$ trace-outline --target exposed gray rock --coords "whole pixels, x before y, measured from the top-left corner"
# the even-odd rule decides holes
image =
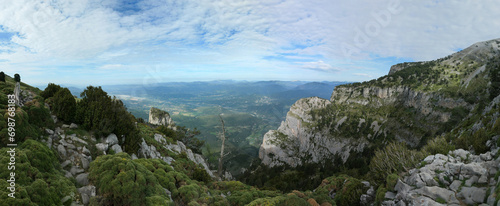
[[[137,155],[136,154],[132,154],[131,157],[132,160],[138,159]]]
[[[389,192],[386,192],[384,197],[385,199],[389,199],[392,200],[396,198],[396,194],[392,192],[388,191]]]
[[[82,153],[86,155],[91,155],[90,149],[89,151],[85,146],[82,148]]]
[[[471,186],[478,181],[479,178],[476,176],[472,176],[472,177],[465,181],[465,186],[469,187]]]
[[[162,125],[166,126],[170,128],[174,128],[174,123],[170,116],[168,112],[152,107],[149,112],[149,118],[148,122],[151,124],[156,125]]]
[[[75,166],[73,166],[70,170],[71,174],[74,176],[76,175],[84,172],[84,170],[79,168]]]
[[[461,191],[458,193],[458,197],[464,198],[464,202],[469,205],[480,203],[482,203],[484,200],[486,196],[486,188],[468,187],[462,187]]]
[[[98,150],[105,153],[108,149],[108,144],[104,143],[99,143],[95,145]]]
[[[112,150],[116,153],[118,153],[123,152],[121,146],[117,144],[116,144],[112,146],[111,149]]]
[[[50,129],[46,128],[48,129],[45,129],[46,133],[50,135],[53,135],[54,133],[54,131]]]
[[[81,185],[88,185],[89,183],[88,177],[88,173],[84,173],[77,175],[76,178],[75,177],[77,183]]]
[[[71,125],[64,124],[63,123],[62,128],[69,128],[70,126]]]
[[[89,168],[89,164],[90,164],[89,160],[85,157],[84,156],[80,156],[81,164],[83,169],[86,170]]]
[[[78,188],[78,192],[81,194],[86,194],[90,197],[96,196],[96,187],[92,185],[88,185]]]
[[[65,159],[67,154],[66,151],[66,150],[63,145],[58,145],[57,148],[57,150],[62,159]]]
[[[165,137],[164,139],[163,135],[159,134],[154,134],[154,138],[157,142],[161,144],[165,144],[166,142]]]
[[[462,183],[462,182],[458,180],[454,180],[449,187],[451,190],[457,192]]]
[[[74,123],[71,123],[69,127],[71,129],[77,129],[78,127],[78,125]]]
[[[62,163],[61,164],[61,168],[65,168],[67,165],[71,164],[71,161],[70,160],[66,160]]]
[[[460,203],[456,197],[454,192],[446,189],[435,186],[431,186],[433,187],[424,187],[418,190],[417,192],[424,196],[429,197],[434,200],[441,199],[445,200],[448,204],[458,204]]]
[[[70,196],[66,196],[61,199],[61,203],[64,203],[70,200],[72,198]]]
[[[113,134],[108,135],[108,136],[105,141],[105,143],[109,144],[107,145],[111,145],[118,144],[119,143],[118,139],[116,135],[112,133]]]

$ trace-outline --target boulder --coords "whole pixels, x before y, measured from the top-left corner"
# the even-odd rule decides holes
[[[108,149],[108,144],[104,143],[99,143],[95,145],[98,150],[105,153]]]
[[[80,155],[81,165],[84,170],[87,170],[89,167],[90,162],[89,161],[86,157],[82,155],[81,157]]]
[[[76,175],[84,172],[84,170],[79,168],[75,166],[73,166],[70,170],[71,174],[74,176]]]
[[[81,185],[88,185],[89,183],[88,177],[88,173],[84,173],[77,175],[76,178],[75,177],[77,183]]]
[[[123,152],[121,146],[117,144],[116,144],[112,146],[111,149],[112,150],[116,153],[118,153]]]
[[[78,125],[74,123],[71,123],[69,127],[71,129],[77,129],[78,127]]]
[[[61,144],[57,146],[57,150],[62,159],[65,159],[67,154],[66,150],[63,145],[61,145]]]
[[[465,203],[469,205],[471,205],[481,203],[483,202],[486,196],[486,188],[468,187],[462,187],[461,191],[458,194],[459,197],[463,198]]]
[[[62,128],[69,128],[70,126],[71,125],[64,124],[63,123]]]
[[[160,134],[156,134],[155,133],[154,138],[158,143],[162,144],[166,143],[166,141],[164,137],[162,137],[164,136]]]
[[[82,153],[86,155],[91,155],[90,149],[89,151],[85,146],[82,148]]]
[[[45,129],[46,133],[50,135],[53,135],[54,133],[54,131],[50,129]]]
[[[442,188],[435,186],[431,186],[433,187],[424,187],[420,189],[417,192],[422,195],[428,197],[432,198],[434,200],[441,199],[445,200],[448,204],[458,204],[460,203],[458,199],[455,196],[455,192]]]
[[[108,135],[108,136],[105,141],[105,143],[109,144],[107,145],[111,145],[118,144],[119,143],[118,139],[116,135],[112,133],[113,134]]]
[[[132,160],[137,159],[138,159],[138,158],[136,154],[132,154],[131,157]]]
[[[66,160],[62,163],[61,164],[61,168],[65,168],[67,165],[71,164],[71,161],[70,160]]]

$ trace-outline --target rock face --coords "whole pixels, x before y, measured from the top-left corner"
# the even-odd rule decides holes
[[[259,157],[263,163],[270,166],[281,165],[285,163],[292,166],[297,166],[302,164],[303,157],[308,156],[307,162],[318,162],[335,154],[339,154],[344,158],[348,158],[351,148],[358,149],[362,149],[364,142],[355,140],[342,140],[329,138],[323,133],[314,131],[307,126],[313,122],[309,111],[314,109],[323,108],[331,103],[330,101],[316,97],[312,97],[299,100],[293,105],[287,115],[286,119],[277,130],[271,130],[265,134],[259,153]]]
[[[214,178],[215,176],[209,168],[207,163],[203,157],[199,154],[193,153],[191,149],[187,149],[185,145],[181,141],[177,141],[177,144],[170,144],[166,141],[164,136],[159,134],[155,134],[154,139],[159,143],[166,149],[178,154],[185,152],[188,158],[188,159],[192,161],[198,165],[202,165],[203,169],[212,177]],[[157,149],[154,145],[148,145],[144,139],[143,139],[138,152],[139,157],[145,158],[160,159],[164,161],[170,165],[172,161],[176,161],[171,157],[167,156],[163,156]]]
[[[451,151],[446,155],[441,154],[431,155],[425,158],[422,163],[424,166],[410,170],[408,174],[398,181],[395,188],[388,188],[394,191],[386,192],[386,200],[382,205],[421,205],[425,203],[429,205],[442,205],[439,203],[444,203],[448,205],[479,205],[483,203],[490,205],[495,204],[495,189],[499,179],[495,177],[499,168],[500,158],[495,159],[491,158],[498,152],[498,148],[486,153],[478,155],[474,155],[469,152],[462,149]]]
[[[170,116],[168,112],[152,107],[149,112],[149,123],[155,125],[161,125],[169,127],[173,127],[174,123]]]

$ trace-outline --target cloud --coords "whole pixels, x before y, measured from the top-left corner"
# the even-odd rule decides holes
[[[333,67],[332,65],[326,63],[321,60],[314,62],[310,62],[302,63],[302,68],[312,70],[324,72],[330,72],[341,71],[341,69]]]
[[[325,79],[364,73],[358,67],[368,61],[378,62],[380,58],[391,58],[392,62],[373,63],[378,71],[371,74],[386,74],[391,64],[399,58],[414,60],[431,60],[453,53],[456,48],[464,48],[476,42],[500,37],[500,30],[491,29],[500,27],[500,3],[494,0],[486,0],[479,3],[473,0],[459,1],[420,1],[416,2],[395,0],[373,1],[365,0],[340,2],[317,0],[306,1],[292,0],[208,0],[190,1],[174,0],[168,1],[146,0],[129,1],[111,0],[47,1],[25,0],[0,0],[0,30],[4,35],[0,35],[0,67],[12,70],[22,68],[48,68],[56,70],[68,70],[67,65],[74,65],[94,70],[110,70],[110,65],[125,65],[131,78],[146,67],[156,67],[167,68],[181,78],[183,71],[197,71],[201,78],[211,72],[215,76],[244,70],[262,71],[261,76],[272,75],[289,70],[313,70],[323,72]],[[296,76],[286,77],[292,79],[305,78],[303,73],[297,72]],[[229,78],[244,78],[235,76],[244,73],[235,72]]]
[[[371,78],[372,76],[368,74],[364,73],[353,73],[353,75],[358,76]]]

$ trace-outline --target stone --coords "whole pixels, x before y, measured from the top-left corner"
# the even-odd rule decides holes
[[[164,135],[158,134],[154,134],[154,138],[158,143],[162,144],[166,143],[166,141],[164,137],[162,136]]]
[[[488,183],[488,178],[486,174],[481,175],[480,177],[477,181],[477,183],[481,184],[485,184]]]
[[[63,145],[62,146],[61,144],[57,146],[57,150],[62,159],[65,159],[67,154],[66,151],[66,150]]]
[[[71,123],[69,127],[71,129],[77,129],[78,127],[78,125],[74,123]]]
[[[84,156],[80,156],[81,164],[83,169],[86,170],[88,169],[90,164],[89,160],[85,157]]]
[[[107,145],[111,145],[118,144],[119,143],[118,139],[116,135],[112,133],[113,134],[108,135],[108,136],[105,141],[105,143],[109,144]]]
[[[108,149],[108,144],[104,143],[99,143],[95,145],[98,150],[105,153]]]
[[[459,200],[455,197],[455,192],[442,188],[435,186],[431,186],[433,187],[424,187],[420,189],[419,189],[418,193],[424,196],[429,197],[434,200],[439,199],[437,198],[445,200],[448,204],[460,204]]]
[[[434,155],[430,155],[426,157],[423,161],[429,164],[429,163],[433,162],[434,158]]]
[[[82,148],[82,153],[86,155],[91,155],[90,149],[89,151],[85,146]]]
[[[82,202],[85,206],[86,205],[89,203],[90,199],[90,197],[86,194],[81,194]]]
[[[462,183],[462,182],[458,180],[454,180],[450,185],[449,188],[451,190],[457,192]]]
[[[460,174],[461,170],[461,167],[465,164],[461,163],[449,163],[447,164],[448,168],[448,173],[452,175],[456,175]]]
[[[137,155],[136,154],[132,154],[131,157],[132,160],[138,159]]]
[[[92,185],[88,185],[81,187],[77,189],[80,194],[86,194],[90,197],[92,197],[96,196],[96,187]]]
[[[462,187],[461,191],[458,194],[459,197],[463,198],[465,203],[469,205],[471,205],[483,202],[486,196],[486,188],[468,187]]]
[[[62,163],[61,164],[61,168],[65,168],[67,165],[71,164],[71,161],[70,160],[66,160]]]
[[[71,172],[66,171],[65,173],[65,177],[68,178],[73,178],[73,176]]]
[[[64,124],[63,123],[62,128],[69,128],[70,126],[71,125]]]
[[[116,153],[118,153],[123,152],[121,146],[117,144],[116,144],[112,146],[111,149],[112,150]]]
[[[467,159],[470,154],[471,153],[462,149],[458,149],[452,152],[452,154],[456,156],[454,157],[460,157],[461,159],[461,161],[463,161]]]
[[[420,172],[420,177],[425,184],[425,185],[430,186],[437,186],[438,184],[436,180],[435,180],[433,176],[428,173],[422,172],[421,174]]]
[[[58,121],[57,116],[53,115],[51,115],[51,117],[54,123],[57,123]]]
[[[491,161],[492,159],[491,153],[489,151],[487,152],[479,155],[482,160],[485,161]]]
[[[170,117],[169,113],[165,111],[152,107],[149,112],[149,117],[148,121],[150,124],[157,125],[163,125],[169,127],[173,127],[174,122],[173,121]]]
[[[71,174],[74,176],[76,175],[84,172],[84,170],[79,168],[75,166],[73,166],[70,170]]]
[[[423,196],[419,196],[419,197],[412,199],[409,205],[433,206],[446,206],[443,204],[439,203],[428,197]]]
[[[177,141],[177,145],[181,148],[181,152],[184,151],[186,151],[186,147],[183,142],[179,141]]]
[[[53,135],[54,133],[54,131],[50,129],[45,129],[46,133],[50,135]]]
[[[477,182],[479,178],[476,176],[472,176],[472,177],[465,181],[465,186],[470,187],[475,183]]]
[[[479,176],[487,173],[487,170],[480,165],[482,164],[475,162],[474,162],[467,164],[463,165],[461,170],[461,174],[468,175],[475,175]]]
[[[388,191],[387,193],[386,191],[384,198],[386,199],[390,199],[391,200],[395,199],[396,195],[395,193]]]
[[[64,131],[59,127],[58,126],[55,130],[55,133],[60,135],[64,133]]]
[[[77,175],[76,178],[75,177],[77,183],[81,185],[88,185],[89,183],[88,177],[88,173],[84,173]]]

